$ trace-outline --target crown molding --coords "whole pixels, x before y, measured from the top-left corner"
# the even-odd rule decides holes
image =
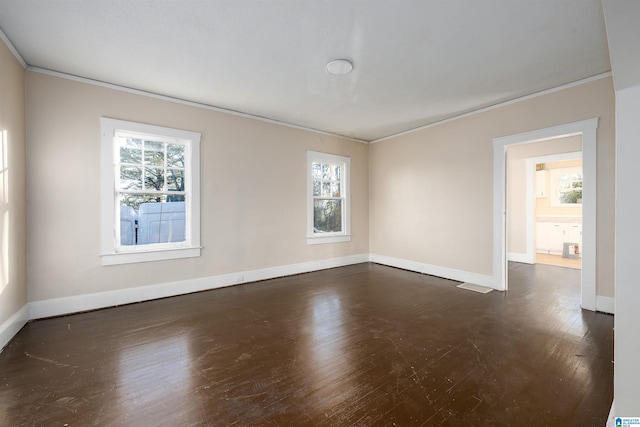
[[[22,66],[23,68],[27,69],[28,65],[27,64],[19,53],[15,47],[8,38],[4,32],[0,28],[0,39],[4,42],[7,47]]]
[[[215,106],[208,104],[191,101],[179,98],[119,85],[69,74],[61,72],[33,66],[28,66],[25,68],[29,71],[74,81],[92,85],[162,100],[208,110],[256,120],[268,123],[310,132],[365,144],[370,141],[355,138],[335,133],[328,132],[308,127],[297,125],[269,118]]]
[[[569,83],[532,94],[499,103],[479,109],[445,119],[415,128],[370,141],[369,144],[373,144],[416,132],[478,114],[507,106],[557,92],[612,76],[612,71],[607,72]]]

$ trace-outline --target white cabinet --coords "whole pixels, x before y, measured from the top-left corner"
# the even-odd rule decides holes
[[[547,197],[547,193],[548,171],[546,170],[539,170],[535,172],[535,193],[537,198],[543,198]]]
[[[582,223],[536,222],[536,252],[543,253],[562,254],[563,250],[564,242],[577,243],[581,248],[582,244]]]
[[[551,245],[550,244],[550,237],[551,223],[536,223],[536,252],[549,253]]]
[[[564,224],[554,223],[551,226],[549,234],[549,249],[550,253],[562,253],[563,248],[563,244],[565,236],[565,229]]]
[[[571,242],[578,243],[581,247],[582,239],[582,224],[567,224],[565,228],[566,235],[565,242]]]

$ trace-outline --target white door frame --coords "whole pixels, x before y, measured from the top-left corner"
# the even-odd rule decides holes
[[[581,304],[582,308],[595,311],[596,307],[596,177],[596,149],[598,118],[582,121],[493,139],[494,155],[494,222],[493,267],[494,287],[499,290],[508,290],[507,257],[506,200],[506,147],[576,135],[582,135],[583,171],[583,243],[581,297]]]

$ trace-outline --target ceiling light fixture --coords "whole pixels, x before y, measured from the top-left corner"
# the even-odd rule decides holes
[[[343,75],[348,73],[352,71],[354,65],[350,61],[343,59],[338,59],[332,61],[327,64],[326,69],[330,74],[339,75]]]

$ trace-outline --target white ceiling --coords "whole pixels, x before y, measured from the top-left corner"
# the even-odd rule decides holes
[[[213,106],[301,126],[370,141],[609,71],[610,65],[601,0],[269,0],[0,0],[0,28],[28,65]],[[355,66],[350,74],[338,76],[328,74],[324,68],[330,60],[348,58]]]

